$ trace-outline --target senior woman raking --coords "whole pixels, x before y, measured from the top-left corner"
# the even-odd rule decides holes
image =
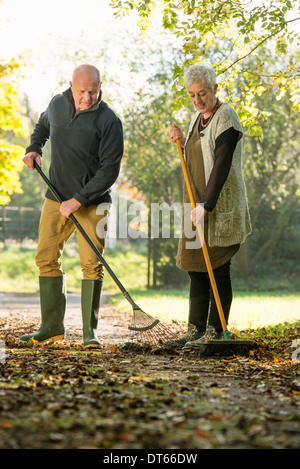
[[[230,269],[232,257],[237,253],[241,244],[251,232],[251,224],[242,169],[242,141],[243,131],[238,115],[230,104],[221,102],[217,95],[218,87],[214,68],[205,62],[189,67],[185,77],[185,86],[196,111],[185,139],[181,128],[172,123],[169,135],[172,142],[179,140],[183,149],[192,190],[197,207],[189,214],[183,209],[182,232],[178,247],[177,266],[189,274],[190,280],[188,326],[187,332],[180,337],[167,342],[169,346],[196,348],[201,345],[201,340],[206,330],[209,309],[209,325],[213,327],[216,338],[221,338],[222,328],[201,247],[195,245],[190,233],[186,233],[188,224],[184,217],[191,217],[193,224],[201,223],[204,228],[204,236],[226,322],[228,321],[232,300],[232,290]],[[186,184],[183,195],[184,208],[190,202]]]

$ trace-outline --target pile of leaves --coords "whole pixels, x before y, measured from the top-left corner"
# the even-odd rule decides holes
[[[300,416],[300,369],[296,354],[297,347],[291,347],[300,337],[300,323],[279,325],[275,327],[243,332],[242,337],[254,340],[254,347],[247,356],[238,356],[201,358],[196,352],[157,350],[106,345],[101,350],[88,352],[82,349],[79,335],[70,335],[68,342],[26,347],[18,342],[18,325],[11,316],[9,320],[1,319],[0,339],[6,344],[0,367],[0,449],[87,449],[91,448],[119,450],[126,449],[170,449],[273,448],[278,449],[299,448]],[[34,329],[37,324],[31,324],[27,328]]]

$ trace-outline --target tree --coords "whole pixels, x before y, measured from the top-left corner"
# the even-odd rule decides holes
[[[0,66],[0,205],[6,205],[10,200],[10,196],[13,192],[22,193],[19,177],[19,173],[23,166],[22,157],[24,154],[24,149],[20,144],[12,143],[16,139],[23,139],[27,137],[27,125],[20,102],[20,98],[17,89],[17,82],[20,76],[20,60],[12,59],[10,62],[4,63]]]
[[[274,90],[270,90],[257,97],[258,105],[268,109],[271,116],[262,125],[264,138],[252,137],[246,137],[244,146],[246,183],[248,190],[249,204],[251,208],[252,223],[254,228],[253,233],[249,240],[249,246],[251,254],[249,258],[249,268],[263,262],[297,257],[296,253],[299,249],[295,215],[300,202],[300,191],[299,187],[300,173],[300,146],[298,137],[300,121],[299,114],[291,109],[288,93],[278,101]],[[268,54],[264,54],[266,59]]]
[[[186,66],[207,58],[214,50],[214,63],[226,100],[236,101],[238,112],[243,125],[247,127],[251,135],[263,136],[260,121],[266,117],[264,111],[259,109],[256,100],[257,90],[264,79],[264,87],[274,87],[278,97],[289,91],[293,107],[300,108],[300,83],[298,62],[290,58],[283,68],[275,64],[269,69],[260,56],[261,48],[267,46],[272,49],[274,56],[280,57],[288,53],[291,46],[299,46],[299,35],[293,26],[300,23],[300,9],[299,2],[295,0],[267,0],[257,3],[250,0],[235,0],[230,2],[226,0],[184,0],[178,1],[158,0],[111,0],[111,5],[115,10],[117,16],[124,16],[133,10],[137,10],[140,28],[146,32],[154,17],[154,11],[160,7],[162,27],[171,33],[181,44],[183,55],[173,66],[173,82],[174,102],[179,109],[188,100],[184,89],[183,76]],[[247,93],[240,97],[236,97],[236,87],[247,83]],[[253,59],[249,68],[249,57]]]
[[[136,104],[129,108],[124,116],[124,120],[128,157],[125,162],[124,172],[128,182],[141,191],[148,210],[148,286],[157,287],[162,285],[167,286],[178,284],[184,280],[182,273],[176,268],[176,254],[178,241],[176,238],[177,204],[181,205],[183,182],[183,178],[176,147],[170,143],[168,135],[170,126],[174,119],[173,111],[170,105],[168,92],[164,84],[168,82],[169,78],[167,71],[162,71],[151,79],[155,91],[146,93],[142,91],[138,93]],[[160,85],[161,93],[156,92]],[[163,232],[166,227],[168,232]]]
[[[23,169],[19,175],[19,179],[22,189],[21,193],[14,192],[10,198],[10,206],[37,208],[40,209],[44,202],[44,197],[46,189],[44,181],[39,177],[36,172],[29,169],[23,165]],[[26,115],[29,135],[31,134],[38,119],[38,114],[32,110],[27,96],[24,96],[23,105]],[[47,174],[49,173],[50,161],[50,145],[48,141],[43,149],[43,171]],[[26,148],[29,144],[30,138],[28,138],[24,144]],[[22,148],[22,157],[25,153],[24,148]]]

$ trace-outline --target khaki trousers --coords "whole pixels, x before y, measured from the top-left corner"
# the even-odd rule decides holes
[[[61,276],[63,272],[61,261],[61,257],[63,253],[64,245],[76,229],[76,227],[73,221],[61,215],[60,210],[60,203],[46,198],[42,211],[39,228],[39,238],[36,256],[36,264],[42,277],[54,277]],[[89,237],[102,255],[104,250],[105,238],[105,233],[104,228],[107,222],[110,204],[102,204],[98,206],[94,205],[87,208],[82,207],[73,214]],[[102,280],[104,275],[104,268],[96,254],[82,235],[78,230],[78,247],[83,279],[98,280]]]

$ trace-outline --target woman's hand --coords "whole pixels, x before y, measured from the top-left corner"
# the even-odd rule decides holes
[[[185,141],[184,135],[182,131],[178,126],[173,123],[170,129],[169,134],[170,139],[172,142],[176,142],[176,140],[179,140],[182,147],[184,147]]]
[[[204,218],[204,217],[207,212],[204,208],[203,204],[198,204],[195,209],[193,209],[191,213],[191,217],[192,223],[196,226],[199,224],[203,224]]]

